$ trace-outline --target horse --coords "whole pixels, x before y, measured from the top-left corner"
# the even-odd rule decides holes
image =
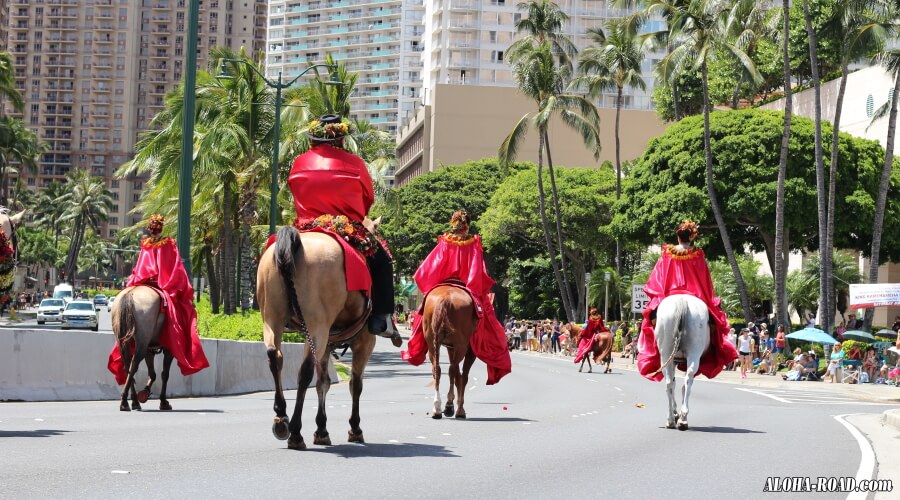
[[[456,419],[466,419],[466,412],[464,406],[465,388],[468,381],[469,373],[476,357],[469,344],[478,324],[478,319],[474,302],[469,293],[455,286],[447,285],[437,285],[427,295],[424,303],[423,332],[432,366],[432,372],[435,390],[432,418],[437,419],[454,416],[454,387],[456,388],[458,399],[455,414]],[[441,375],[440,358],[441,345],[447,348],[450,366],[449,379],[449,388],[446,405],[441,413],[440,379]],[[459,366],[460,362],[464,363],[462,373]]]
[[[654,332],[660,358],[666,360],[658,370],[663,373],[669,404],[666,425],[668,429],[688,430],[689,399],[693,382],[699,367],[701,355],[710,347],[710,329],[708,308],[702,300],[691,295],[680,294],[669,296],[663,299],[657,309],[657,321]],[[686,366],[681,409],[677,411],[674,393],[675,383],[675,366],[680,361],[675,359],[679,353],[686,359]]]
[[[157,291],[147,286],[139,285],[126,288],[117,295],[111,310],[112,329],[115,335],[126,371],[126,381],[121,394],[120,411],[141,410],[141,404],[148,400],[156,375],[154,364],[155,355],[161,350],[164,355],[159,409],[165,411],[173,409],[166,396],[168,381],[173,355],[169,350],[160,346],[160,337],[167,317],[162,308],[163,302]],[[137,369],[143,359],[146,363],[149,378],[143,390],[138,393],[135,388],[135,377]],[[132,401],[130,409],[126,400],[130,391]]]
[[[331,445],[331,439],[326,427],[327,420],[325,401],[331,382],[328,372],[329,354],[334,347],[348,345],[353,351],[350,384],[352,404],[348,442],[365,443],[360,423],[359,401],[363,386],[363,375],[375,345],[375,336],[368,332],[366,322],[371,308],[367,298],[361,291],[347,291],[343,249],[330,235],[317,232],[299,233],[294,227],[282,227],[278,233],[276,243],[268,248],[260,258],[257,276],[257,297],[263,321],[263,334],[269,366],[275,385],[274,419],[271,431],[278,440],[288,440],[288,448],[298,450],[307,449],[301,433],[303,405],[307,390],[315,373],[318,404],[314,445]],[[288,419],[281,377],[283,358],[281,347],[283,332],[289,323],[307,333],[304,355],[299,371],[299,384],[293,415]],[[366,219],[363,223],[373,235],[379,222]]]
[[[592,339],[590,349],[582,359],[579,373],[583,370],[584,363],[587,362],[589,369],[588,373],[592,373],[592,366],[589,358],[592,356],[595,364],[606,363],[603,374],[611,372],[612,352],[614,336],[608,329],[595,334]],[[580,326],[574,323],[568,323],[561,328],[567,332],[571,342],[577,347],[580,342],[578,339],[583,330]]]
[[[10,215],[10,209],[0,206],[0,241],[3,246],[0,256],[0,281],[7,282],[6,286],[0,288],[0,297],[8,296],[11,301],[17,300],[16,286],[18,281],[20,285],[22,277],[17,266],[19,244],[16,229],[25,213],[24,210],[14,215]],[[22,272],[26,271],[23,267]]]

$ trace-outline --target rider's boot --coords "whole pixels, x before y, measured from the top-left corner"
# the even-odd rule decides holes
[[[402,340],[393,322],[392,315],[390,314],[372,314],[368,321],[369,332],[390,339],[395,347],[400,347]]]

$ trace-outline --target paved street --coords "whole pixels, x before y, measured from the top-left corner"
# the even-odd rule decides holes
[[[823,397],[821,385],[792,392],[698,380],[693,393],[689,432],[663,429],[665,400],[664,388],[620,367],[624,361],[617,358],[613,374],[579,373],[571,360],[513,352],[513,372],[495,386],[486,387],[484,364],[476,363],[467,398],[468,421],[431,419],[430,366],[410,367],[386,341],[379,341],[363,391],[362,424],[368,444],[346,444],[350,401],[347,384],[333,386],[328,401],[329,427],[335,447],[312,446],[316,395],[307,400],[303,434],[311,448],[303,452],[290,451],[270,434],[272,392],[229,397],[172,400],[175,412],[157,412],[155,398],[146,404],[144,412],[121,413],[114,401],[65,403],[0,403],[0,498],[185,498],[352,495],[361,497],[508,498],[761,498],[767,476],[856,476],[864,455],[855,437],[834,416],[848,414],[876,414],[898,406],[844,397]],[[847,498],[846,494],[816,494],[814,498]]]

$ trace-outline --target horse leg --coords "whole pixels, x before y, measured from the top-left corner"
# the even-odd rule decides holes
[[[143,389],[138,392],[138,398],[141,403],[146,403],[151,394],[151,388],[156,379],[155,364],[155,356],[149,352],[145,359],[145,363],[147,367],[148,375],[148,381]]]
[[[273,435],[279,440],[286,440],[289,436],[288,426],[289,422],[286,411],[286,401],[283,394],[282,374],[283,362],[283,355],[280,348],[282,336],[282,327],[272,326],[266,321],[263,326],[265,343],[267,350],[267,355],[270,371],[273,377],[275,389],[274,410],[276,416],[273,421],[272,428]]]
[[[434,419],[438,419],[442,418],[441,408],[440,383],[441,372],[440,361],[440,344],[435,342],[436,345],[430,350],[429,355],[431,359],[432,367],[432,373],[435,387],[434,390],[434,396],[432,418]]]
[[[676,422],[676,403],[674,394],[675,382],[676,384],[675,377],[674,368],[671,363],[663,369],[668,401],[668,410],[666,426],[667,428],[671,429],[675,428]]]
[[[316,370],[317,382],[316,387],[318,398],[318,409],[316,419],[317,429],[314,434],[314,444],[319,445],[332,445],[330,437],[326,427],[327,419],[325,404],[327,394],[330,388],[331,380],[328,371],[329,356],[324,356],[320,362],[316,364]]]
[[[459,419],[466,419],[466,413],[464,407],[465,390],[467,385],[470,370],[476,358],[474,353],[470,347],[467,351],[463,364],[463,370],[457,383],[458,399],[457,408],[455,417]]]
[[[692,386],[699,364],[699,356],[692,356],[688,363],[685,376],[685,382],[683,388],[683,398],[681,410],[678,416],[677,425],[678,430],[682,430],[683,431],[688,429],[688,422],[687,420],[689,409],[688,403]]]
[[[163,359],[162,382],[159,409],[165,411],[172,410],[172,407],[168,401],[167,396],[167,385],[169,377],[171,365],[174,358],[173,354],[167,349],[163,349],[164,361]]]
[[[582,363],[583,366],[584,361],[588,361],[587,362],[589,369],[588,373],[592,373],[592,365],[590,359],[591,354],[589,353],[587,353]]]
[[[137,369],[140,363],[147,355],[147,347],[139,344],[135,338],[135,351],[132,359],[130,375],[130,389],[132,402],[131,405],[131,409],[139,411],[141,410],[141,406],[135,384],[135,377]]]
[[[456,398],[455,395],[454,388],[459,386],[459,380],[461,376],[459,362],[455,349],[451,349],[450,356],[449,391],[448,389],[447,401],[442,414],[447,417],[452,417],[454,414],[454,402]]]
[[[293,414],[288,425],[290,433],[288,441],[288,448],[298,450],[302,450],[306,449],[306,445],[300,433],[302,426],[301,420],[303,405],[308,387],[311,382],[315,370],[314,366],[315,362],[310,347],[310,341],[307,340],[305,351],[305,355],[298,374],[298,384],[297,395]],[[310,332],[308,337],[313,336]]]
[[[120,354],[123,360],[123,365],[126,370],[126,379],[121,396],[120,407],[120,411],[132,411],[128,404],[127,399],[129,392],[133,392],[135,365],[135,357],[130,351],[126,343],[120,342]]]
[[[376,337],[372,335],[360,335],[354,343],[353,348],[353,357],[351,371],[350,389],[352,398],[352,408],[350,421],[350,429],[348,433],[348,442],[365,443],[362,429],[360,428],[359,401],[363,386],[363,378],[364,372],[371,354],[374,349]]]

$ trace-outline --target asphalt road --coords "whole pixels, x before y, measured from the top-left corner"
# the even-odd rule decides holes
[[[172,400],[174,412],[155,412],[156,400],[146,403],[143,412],[119,413],[118,402],[0,403],[0,498],[211,498],[302,497],[421,498],[762,498],[767,476],[855,476],[862,457],[858,443],[834,415],[857,413],[879,413],[893,407],[855,401],[822,401],[808,396],[789,404],[736,386],[699,380],[694,387],[688,432],[664,429],[666,400],[662,384],[649,382],[631,372],[615,370],[612,374],[579,373],[571,361],[513,353],[513,372],[495,386],[485,386],[485,365],[476,362],[467,397],[468,420],[430,419],[433,394],[428,366],[413,367],[403,362],[386,341],[380,340],[367,373],[362,405],[362,423],[367,445],[346,444],[350,399],[347,384],[333,386],[328,398],[329,430],[335,446],[313,446],[315,391],[308,393],[303,433],[310,449],[298,453],[271,436],[272,392],[229,397]],[[846,493],[811,495],[815,498],[846,498]]]

